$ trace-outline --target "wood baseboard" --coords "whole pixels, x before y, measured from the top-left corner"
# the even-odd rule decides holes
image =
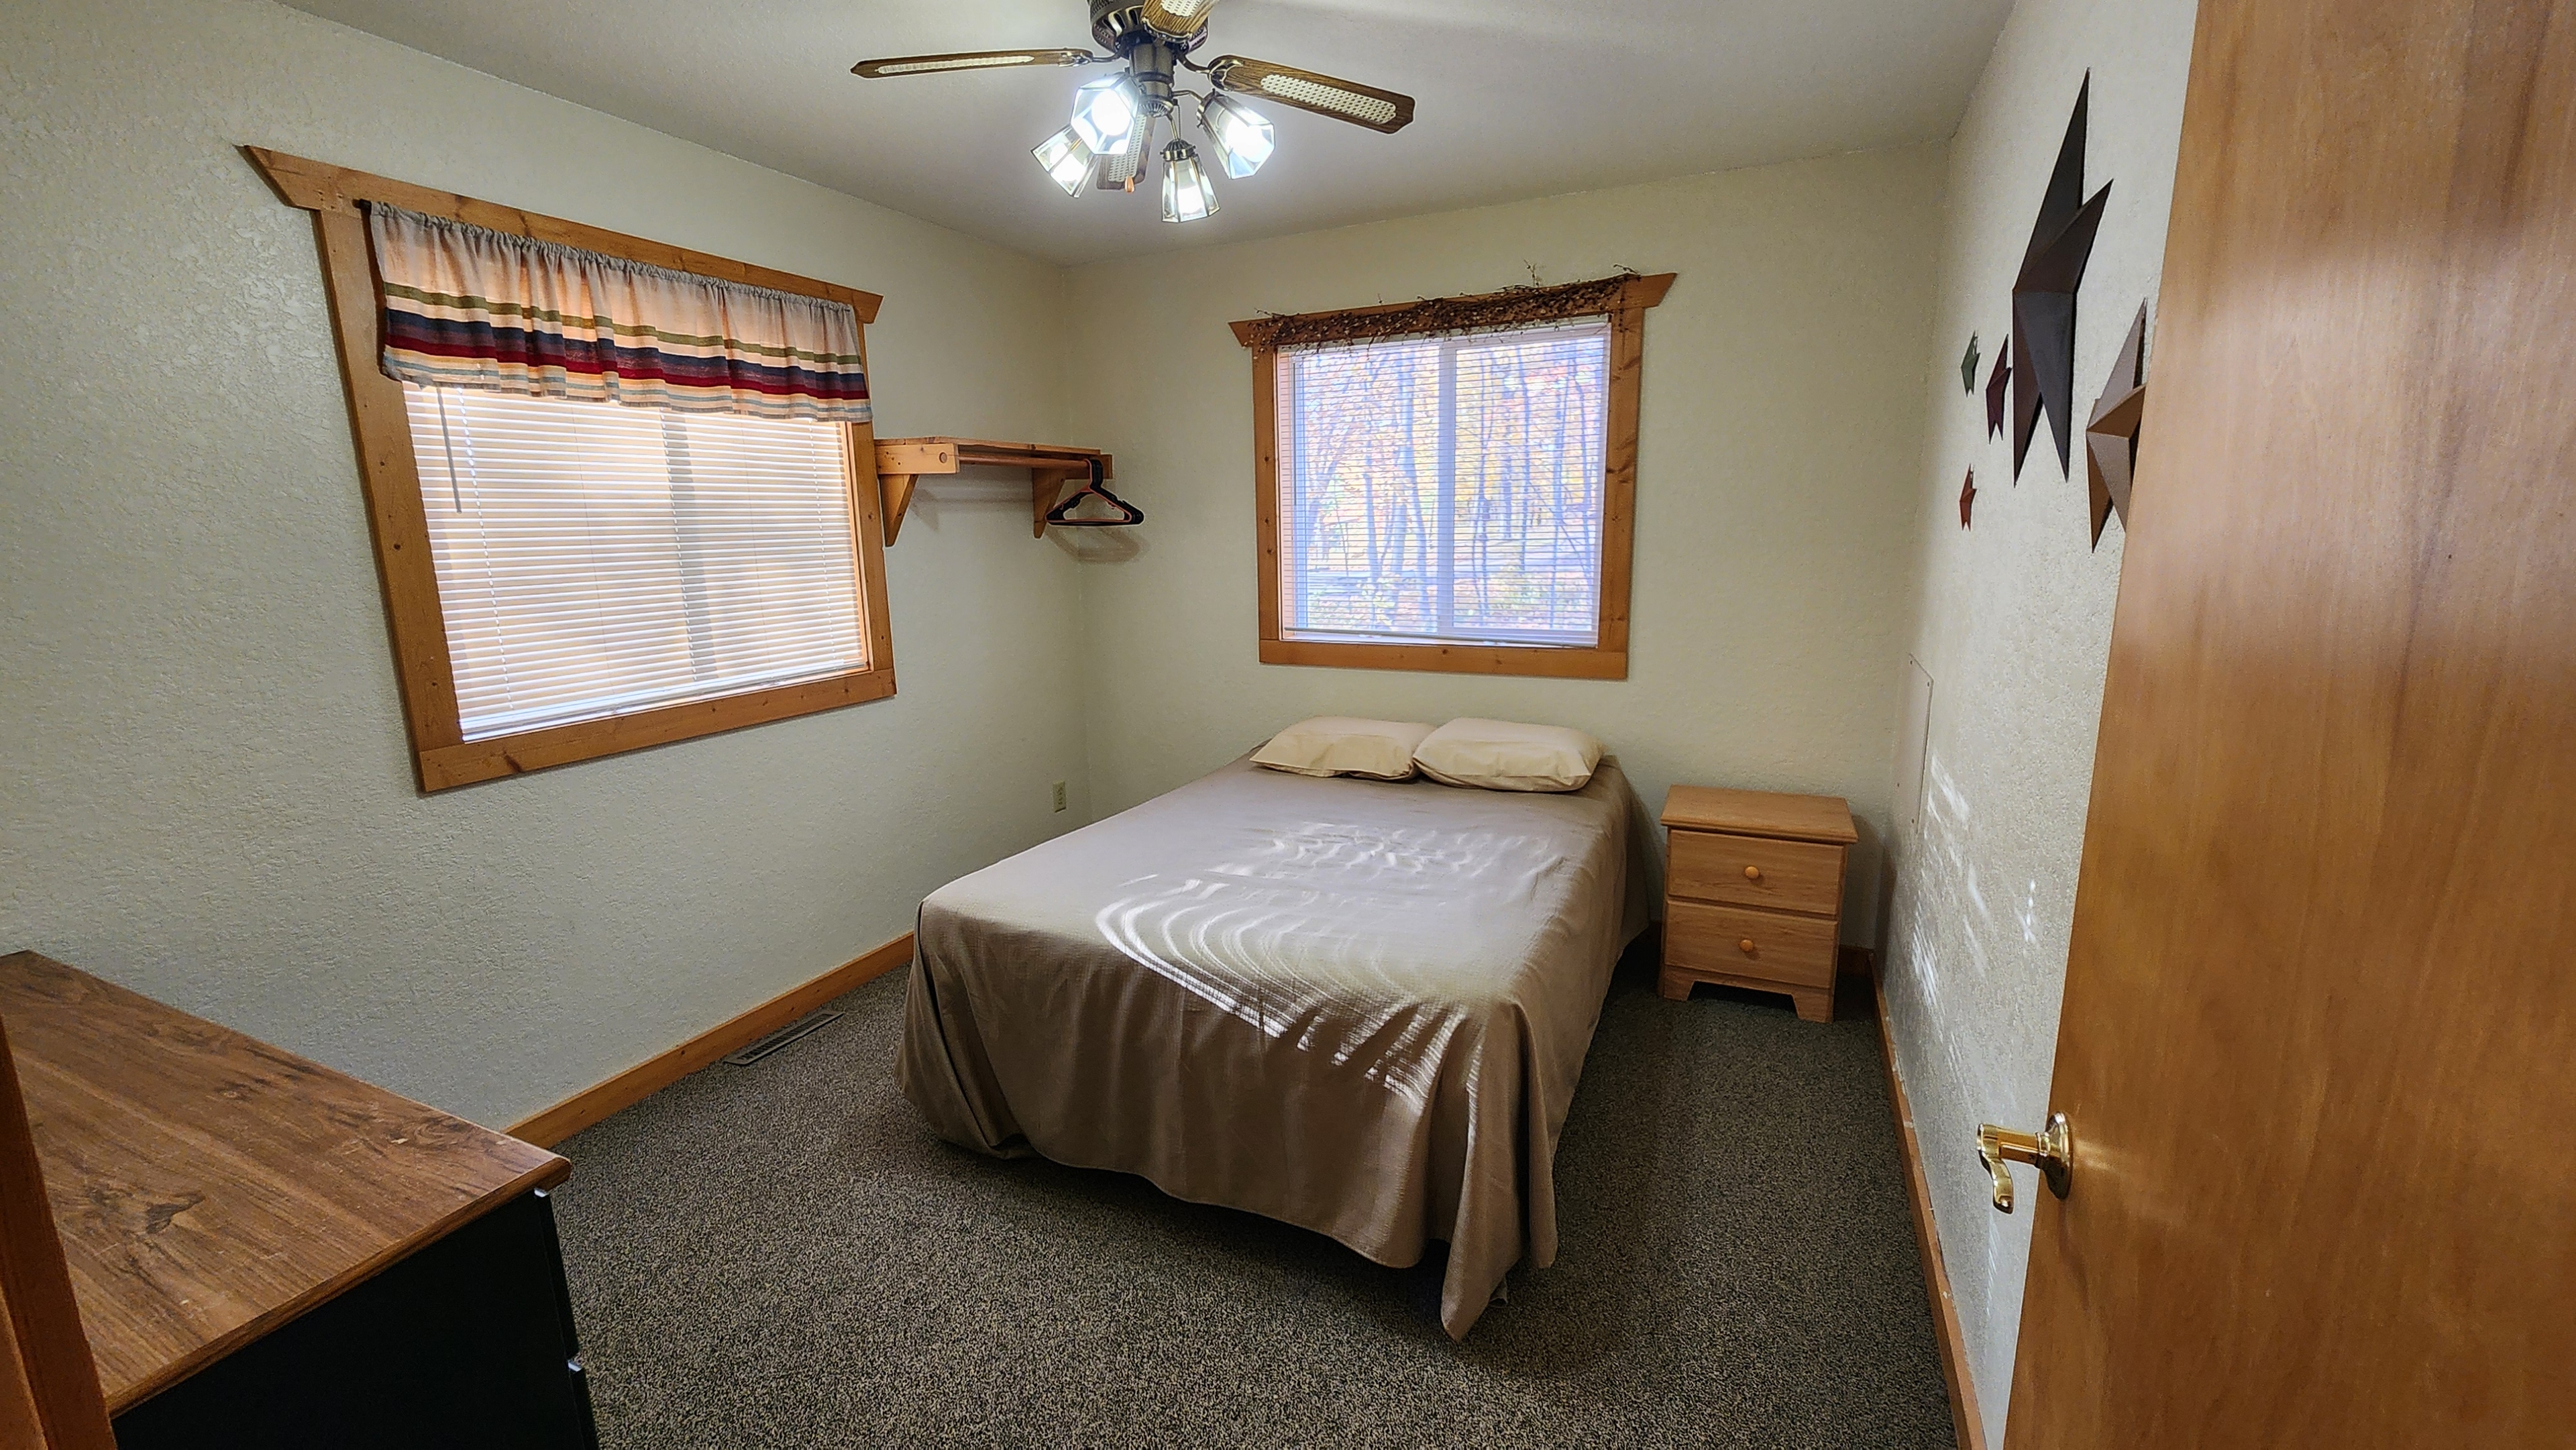
[[[1933,1314],[1959,1450],[1985,1450],[1987,1442],[1966,1355],[1966,1345],[1932,1213],[1929,1187],[1910,1105],[1896,1067],[1884,988],[1873,975],[1872,981],[1890,1096],[1906,1172],[1909,1200]]]
[[[915,937],[909,932],[636,1066],[508,1127],[509,1135],[548,1149],[565,1139],[814,1010],[866,982],[911,962]]]

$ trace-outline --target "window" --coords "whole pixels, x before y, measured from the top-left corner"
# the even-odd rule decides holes
[[[407,384],[405,391],[452,667],[461,734],[465,742],[806,681],[866,668],[867,654],[852,528],[844,427]]]
[[[1531,292],[1236,325],[1256,349],[1257,507],[1261,537],[1260,657],[1267,663],[1625,678],[1627,591],[1643,311],[1671,279],[1630,277],[1566,288],[1567,315],[1545,316],[1547,297]],[[1507,325],[1475,327],[1475,317],[1499,303],[1517,315]],[[1383,336],[1390,325],[1431,325]]]
[[[1281,636],[1283,640],[1407,643],[1455,642],[1593,648],[1599,643],[1600,563],[1606,476],[1608,327],[1606,319],[1483,335],[1323,346],[1281,353],[1278,374]]]
[[[895,688],[863,331],[881,301],[872,294],[251,147],[248,155],[287,203],[314,212],[419,787],[435,791],[888,697]]]

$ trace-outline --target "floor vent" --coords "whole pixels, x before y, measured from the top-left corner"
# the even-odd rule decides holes
[[[843,1013],[824,1009],[768,1034],[742,1050],[723,1059],[728,1065],[747,1066],[773,1054],[838,1019]]]

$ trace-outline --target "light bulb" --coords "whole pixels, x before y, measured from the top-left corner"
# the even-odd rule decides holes
[[[1097,155],[1115,155],[1124,153],[1143,101],[1128,76],[1121,74],[1088,82],[1077,90],[1070,127],[1087,148]]]
[[[1095,154],[1069,125],[1032,150],[1037,162],[1053,181],[1070,196],[1079,196],[1088,179]]]
[[[1162,191],[1163,219],[1168,223],[1181,223],[1203,219],[1219,209],[1212,183],[1201,165],[1195,148],[1185,141],[1176,139],[1162,150],[1165,166]]]
[[[1210,96],[1200,115],[1203,123],[1224,161],[1229,178],[1240,179],[1252,176],[1272,154],[1275,144],[1272,124],[1237,99],[1221,92]]]

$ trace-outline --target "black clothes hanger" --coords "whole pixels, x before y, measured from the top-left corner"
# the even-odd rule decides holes
[[[1105,486],[1105,474],[1101,460],[1094,456],[1088,460],[1089,476],[1082,486],[1055,505],[1046,516],[1048,524],[1075,527],[1123,527],[1137,525],[1145,521],[1145,512],[1120,498]],[[1117,518],[1073,518],[1069,514],[1087,496],[1096,496],[1119,513]]]

